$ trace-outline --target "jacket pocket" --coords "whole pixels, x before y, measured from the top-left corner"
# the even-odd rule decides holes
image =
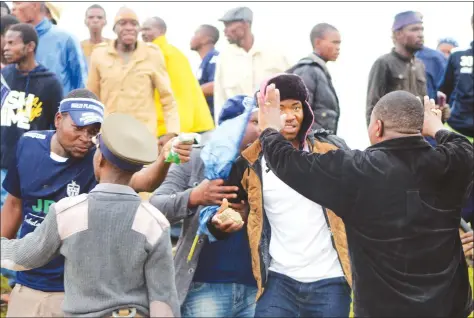
[[[416,81],[417,88],[417,92],[420,94],[422,94],[422,92],[424,92],[428,93],[427,90],[427,83],[426,79],[423,75],[419,74],[417,74]],[[419,96],[422,97],[424,96]]]
[[[334,110],[326,109],[316,109],[314,112],[314,122],[318,125],[327,130],[331,130],[334,133],[336,133],[338,117],[338,115]]]
[[[407,79],[404,74],[399,73],[401,74],[392,74],[392,79],[393,87],[391,90],[391,91],[400,90],[408,90],[407,83]]]

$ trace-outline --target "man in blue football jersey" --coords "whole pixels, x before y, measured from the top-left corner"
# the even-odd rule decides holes
[[[95,149],[92,138],[98,134],[104,115],[104,106],[93,93],[84,89],[78,89],[70,93],[61,103],[55,118],[56,131],[31,131],[24,134],[18,142],[17,149],[3,184],[8,193],[1,215],[1,236],[12,240],[21,226],[19,239],[32,232],[41,224],[49,210],[49,205],[66,197],[71,197],[88,192],[95,187],[96,183],[93,170],[93,160]],[[64,257],[58,256],[46,265],[36,269],[17,273],[17,283],[11,294],[7,317],[52,317],[63,316],[61,306],[64,296]],[[152,192],[165,179],[169,166],[164,157],[171,147],[172,140],[165,145],[156,162],[136,173],[130,181],[130,186],[136,191]],[[178,145],[173,149],[179,153],[182,162],[188,162],[192,145]]]
[[[214,78],[216,67],[216,63],[219,52],[214,48],[219,39],[219,32],[217,28],[211,25],[201,25],[197,30],[191,40],[190,46],[191,50],[195,51],[199,54],[202,61],[199,68],[197,76],[198,81],[205,96],[212,116],[219,116],[219,114],[214,114]]]

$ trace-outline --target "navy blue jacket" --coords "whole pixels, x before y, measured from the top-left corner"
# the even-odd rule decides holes
[[[427,47],[424,47],[423,49],[417,52],[415,56],[420,59],[424,63],[425,67],[427,87],[427,90],[429,97],[436,100],[437,96],[437,86],[443,76],[447,64],[447,60],[444,55],[440,52]]]
[[[469,49],[452,53],[449,59],[445,73],[439,85],[439,90],[446,94],[451,106],[451,116],[448,120],[448,124],[454,129],[462,134],[470,137],[474,137],[474,92],[473,69],[473,43],[472,41]]]

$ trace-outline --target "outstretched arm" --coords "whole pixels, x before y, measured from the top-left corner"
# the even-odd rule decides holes
[[[36,228],[34,232],[28,234],[21,239],[9,240],[5,238],[1,237],[1,267],[4,268],[17,271],[25,271],[40,267],[46,264],[54,258],[57,254],[61,245],[61,239],[59,235],[55,210],[53,204],[49,212],[40,226]]]

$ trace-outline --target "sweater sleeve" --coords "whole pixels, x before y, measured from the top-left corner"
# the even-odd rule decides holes
[[[144,268],[150,306],[150,317],[180,317],[180,309],[175,281],[175,274],[173,260],[169,226],[162,232],[160,237],[151,250],[146,261]]]
[[[53,205],[42,223],[36,228],[34,232],[28,234],[21,239],[9,240],[5,238],[1,237],[1,267],[4,268],[17,271],[24,271],[34,269],[43,266],[52,260],[58,254],[61,244],[61,240],[59,235],[55,210]]]

